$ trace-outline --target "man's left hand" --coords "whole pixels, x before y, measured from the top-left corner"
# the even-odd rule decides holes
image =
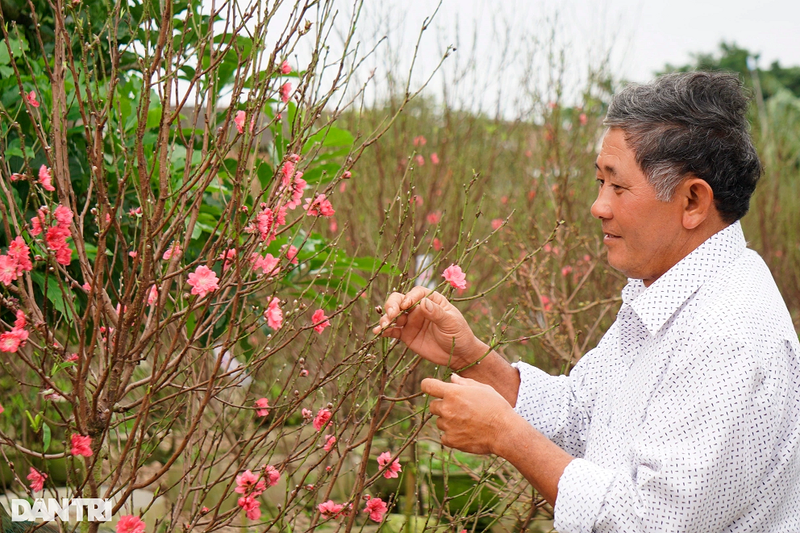
[[[443,433],[441,440],[442,444],[467,452],[477,454],[497,454],[494,447],[503,436],[516,417],[521,424],[526,422],[516,414],[511,406],[494,388],[471,379],[461,377],[456,374],[452,374],[450,383],[431,378],[424,379],[421,384],[422,391],[436,398],[429,405],[430,412],[438,417],[437,426]]]

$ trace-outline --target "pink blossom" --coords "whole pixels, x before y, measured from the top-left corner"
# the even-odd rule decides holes
[[[246,517],[251,520],[258,520],[261,515],[260,506],[260,502],[256,500],[253,496],[245,496],[239,498],[237,503],[244,511],[245,509]]]
[[[43,229],[42,224],[42,218],[41,213],[40,215],[31,219],[31,226],[30,233],[32,236],[36,236],[42,233]]]
[[[424,156],[423,156],[420,154],[419,154],[415,156],[415,162],[416,162],[418,166],[424,166],[425,162]]]
[[[268,253],[263,257],[257,253],[252,253],[251,260],[254,269],[261,269],[263,274],[270,276],[274,276],[278,274],[280,270],[278,266],[279,258],[274,257]]]
[[[0,280],[4,285],[9,286],[13,281],[17,279],[17,270],[18,270],[16,261],[12,258],[6,255],[0,255]]]
[[[441,219],[441,215],[442,215],[441,211],[436,211],[429,213],[426,217],[426,221],[430,224],[437,224]]]
[[[296,172],[291,189],[291,199],[286,203],[286,208],[290,209],[294,209],[301,204],[303,192],[307,186],[307,182],[302,179],[303,172]]]
[[[387,451],[379,455],[377,459],[380,468],[385,468],[388,464],[388,468],[383,472],[383,476],[388,479],[391,478],[398,478],[398,473],[402,471],[400,463],[398,459],[395,459],[390,465],[391,457],[391,453]]]
[[[325,194],[318,194],[313,201],[309,198],[306,198],[306,205],[303,206],[309,216],[320,216],[329,217],[334,215],[335,211],[332,206],[331,202],[327,199]]]
[[[276,485],[279,481],[281,476],[280,471],[271,465],[265,465],[263,469],[267,487],[271,487]]]
[[[45,474],[40,472],[34,468],[30,466],[30,472],[27,478],[31,483],[30,488],[32,492],[38,492],[43,490],[45,480],[48,476]]]
[[[586,125],[588,121],[587,115],[585,113],[581,113],[579,116],[579,121],[581,125]]]
[[[412,205],[416,203],[416,205],[421,206],[422,206],[424,202],[423,199],[420,195],[414,195],[410,197],[409,202]]]
[[[77,353],[74,353],[64,358],[64,362],[77,362],[79,359],[79,357]]]
[[[19,181],[25,179],[25,175],[21,173],[12,173],[10,177],[10,181],[15,182],[15,181]]]
[[[287,206],[282,206],[277,209],[274,215],[275,219],[274,217],[276,227],[282,225],[286,223],[286,218]]]
[[[387,505],[379,498],[370,498],[366,503],[364,511],[366,513],[368,513],[370,519],[376,522],[382,522],[384,515],[388,509]]]
[[[302,377],[308,377],[309,373],[310,372],[306,369],[302,369],[299,374],[301,378]]]
[[[329,500],[317,506],[318,510],[324,519],[334,518],[340,515],[344,509],[344,505],[340,504],[336,504],[333,500]]]
[[[292,156],[295,154],[289,154],[289,158],[284,162],[281,168],[282,182],[282,187],[288,187],[292,181],[294,177],[296,169],[296,162]]]
[[[25,313],[21,310],[17,310],[15,315],[16,317],[14,327],[16,329],[24,328],[27,324]]]
[[[87,292],[90,292],[92,288],[91,286],[92,285],[87,282],[86,282],[80,287]]]
[[[144,213],[143,212],[141,207],[137,207],[135,208],[131,208],[128,213],[130,217],[136,216],[140,216]]]
[[[194,273],[189,274],[187,282],[192,288],[191,294],[197,294],[202,298],[209,293],[219,289],[218,281],[219,280],[215,272],[203,265],[197,267]]]
[[[342,177],[343,180],[347,180],[351,178],[352,176],[352,175],[351,171],[347,170],[343,172]]]
[[[413,145],[416,146],[423,146],[427,144],[427,140],[424,136],[420,135],[413,139]]]
[[[25,94],[24,97],[26,102],[30,105],[35,108],[39,108],[40,104],[37,99],[37,95],[36,95],[35,91],[29,91],[31,92]]]
[[[69,226],[72,222],[73,218],[73,213],[69,207],[59,204],[56,208],[53,214],[59,226],[65,227]]]
[[[168,260],[174,257],[179,257],[181,253],[181,249],[179,244],[177,241],[173,241],[168,249],[164,252],[163,257],[162,255],[163,260]]]
[[[281,64],[280,67],[280,72],[283,74],[288,74],[292,72],[292,69],[288,62],[284,60]]]
[[[546,296],[542,295],[541,299],[543,306],[544,311],[551,311],[552,309],[552,303],[550,299]]]
[[[27,331],[20,329],[12,329],[11,331],[0,334],[0,352],[13,353],[17,351],[22,343],[28,337]]]
[[[264,313],[264,315],[267,320],[269,327],[275,330],[282,328],[283,318],[283,314],[280,305],[280,301],[278,297],[273,297]]]
[[[45,190],[50,191],[55,191],[55,189],[51,182],[52,178],[51,170],[44,164],[40,166],[38,174],[39,178],[39,182]]]
[[[72,434],[71,439],[71,453],[74,457],[80,455],[85,457],[89,457],[93,455],[93,452],[91,448],[91,437],[77,434]]]
[[[237,487],[234,489],[236,493],[258,497],[266,488],[266,481],[258,478],[260,477],[249,470],[245,470],[242,474],[236,477],[236,481]]]
[[[256,399],[255,404],[257,408],[256,412],[257,416],[261,417],[265,417],[269,415],[269,403],[267,398],[261,398],[257,400]]]
[[[67,238],[70,237],[70,230],[63,225],[59,224],[48,229],[45,234],[45,240],[49,249],[56,252],[56,259],[59,264],[65,265],[69,265],[71,261],[72,250],[67,242]]]
[[[268,240],[270,243],[274,238],[274,217],[271,209],[268,208],[260,211],[256,218],[258,230],[262,241]]]
[[[331,324],[327,317],[322,309],[318,309],[313,313],[312,318],[312,323],[316,325],[314,325],[314,330],[318,333],[322,333],[325,329],[331,325]]]
[[[147,301],[148,305],[152,306],[158,302],[158,296],[159,298],[158,291],[156,285],[152,285],[149,290],[148,292]]]
[[[435,152],[430,155],[430,157],[431,163],[434,165],[438,165],[440,161],[438,156]]]
[[[291,264],[296,265],[298,264],[297,253],[298,255],[298,248],[292,245],[288,245],[288,248],[285,244],[282,248],[282,250],[286,248],[285,255]]]
[[[30,257],[30,250],[25,241],[21,236],[17,236],[9,245],[8,256],[15,262],[17,269],[16,273],[18,277],[20,275],[25,271],[31,271],[33,267]]]
[[[313,426],[316,431],[320,431],[322,429],[327,426],[328,423],[332,416],[331,412],[328,409],[324,408],[319,410],[313,422]]]
[[[144,521],[139,516],[133,515],[124,515],[119,520],[116,527],[116,533],[144,533],[146,526]]]
[[[452,287],[459,289],[465,289],[467,285],[465,277],[465,274],[459,266],[452,263],[449,267],[444,270],[443,275],[446,281],[450,283]]]
[[[501,218],[496,218],[491,221],[491,225],[493,230],[497,230],[501,227],[502,227],[504,220]]]
[[[239,133],[244,133],[244,126],[246,118],[246,114],[244,110],[239,110],[236,114],[234,120],[235,125]]]
[[[502,196],[501,195],[500,202],[504,205],[506,205],[508,202],[509,201],[508,196],[504,196],[506,195]]]
[[[0,413],[1,415],[4,411],[4,409],[2,405],[0,405]]]
[[[237,253],[236,249],[231,248],[219,255],[218,260],[223,260],[223,271],[227,269],[231,264],[235,260]]]
[[[432,244],[433,247],[435,251],[439,251],[443,249],[443,245],[440,239],[436,238],[434,238]]]
[[[329,231],[332,233],[336,233],[338,230],[338,224],[335,218],[331,218],[331,219],[329,223]]]
[[[307,408],[303,408],[301,411],[302,417],[306,420],[311,420],[313,416],[313,412]]]
[[[292,86],[290,82],[286,82],[281,86],[280,91],[280,96],[283,103],[287,103],[290,97],[292,90]]]
[[[326,441],[324,447],[323,445],[323,449],[327,452],[331,450],[335,444],[337,440],[338,439],[334,436],[330,435],[325,435],[324,438]]]
[[[339,191],[340,193],[344,193],[345,192],[347,187],[347,183],[343,181],[339,184]]]
[[[138,256],[138,252],[136,251],[130,251],[128,254],[131,258],[136,259]]]
[[[573,272],[573,267],[569,265],[565,266],[561,269],[561,275],[564,277],[568,276],[569,274]]]

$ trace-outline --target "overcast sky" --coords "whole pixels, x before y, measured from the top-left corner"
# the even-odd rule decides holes
[[[412,85],[417,87],[430,74],[447,45],[455,44],[459,49],[445,63],[441,74],[434,78],[430,87],[436,92],[446,83],[450,92],[463,93],[460,98],[467,103],[481,95],[483,109],[506,107],[523,92],[525,83],[554,88],[554,73],[546,67],[548,52],[563,52],[566,73],[563,78],[567,89],[578,91],[590,65],[599,64],[610,49],[608,68],[616,79],[646,81],[667,63],[679,65],[689,62],[691,53],[715,52],[722,39],[761,54],[759,65],[766,68],[775,59],[785,66],[800,65],[800,0],[649,0],[442,0],[440,9],[422,40]],[[439,0],[367,0],[359,24],[364,35],[388,35],[388,40],[374,57],[376,71],[397,73],[407,71],[421,23],[436,9]]]

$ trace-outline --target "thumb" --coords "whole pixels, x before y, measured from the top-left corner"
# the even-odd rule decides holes
[[[445,313],[441,306],[438,305],[428,298],[423,298],[420,303],[421,306],[430,321],[437,323],[441,322],[445,317]]]
[[[456,384],[463,385],[479,385],[480,383],[470,378],[466,378],[461,376],[454,372],[450,375],[451,382]]]

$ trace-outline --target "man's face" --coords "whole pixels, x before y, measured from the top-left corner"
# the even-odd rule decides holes
[[[633,150],[626,143],[623,130],[611,128],[605,134],[601,150],[596,161],[596,177],[599,187],[598,196],[591,208],[592,215],[601,220],[609,264],[630,278],[642,279],[648,286],[685,256],[685,248],[688,238],[682,224],[683,206],[678,194],[673,200],[665,202],[656,199],[656,191],[649,183],[636,162]]]

